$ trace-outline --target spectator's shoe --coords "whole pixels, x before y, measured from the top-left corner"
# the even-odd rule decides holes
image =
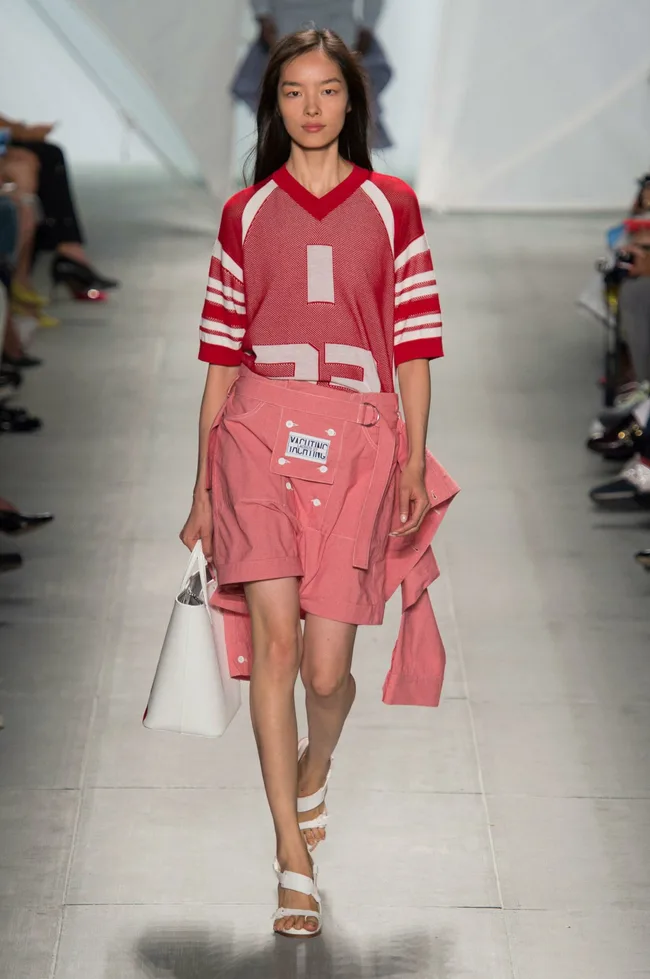
[[[60,324],[60,320],[50,314],[42,307],[29,306],[19,303],[14,300],[11,305],[12,313],[17,317],[32,317],[38,326],[46,328],[56,327]]]
[[[14,279],[11,284],[11,297],[18,304],[30,307],[39,307],[47,305],[49,299],[26,287],[18,282]]]
[[[642,462],[640,458],[636,458],[613,480],[600,485],[592,489],[589,494],[594,503],[605,506],[616,506],[628,504],[635,505],[640,502],[637,498],[640,493],[646,493],[650,496],[650,466]]]
[[[22,556],[18,553],[0,553],[0,573],[17,569],[22,566]]]
[[[17,408],[9,408],[8,406],[0,404],[0,433],[21,433],[32,432],[38,430],[42,427],[42,420],[29,414],[25,409]]]
[[[13,374],[0,373],[0,405],[4,404],[12,398],[16,393],[22,381],[22,380],[18,374],[18,380]]]
[[[612,461],[626,461],[632,457],[636,450],[636,444],[643,434],[643,430],[633,415],[629,415],[621,425],[608,429],[601,436],[591,436],[586,443],[588,449],[599,454]]]
[[[618,425],[638,406],[647,400],[650,396],[650,382],[630,385],[615,398],[613,406],[603,409],[599,415],[599,419],[606,428]]]
[[[41,366],[43,362],[41,359],[24,353],[17,357],[13,357],[7,354],[3,354],[2,359],[2,368],[8,367],[18,370]]]
[[[38,324],[41,328],[51,328],[58,327],[61,323],[60,319],[42,310],[36,312],[35,317]]]
[[[636,553],[635,558],[638,563],[647,571],[650,572],[650,549],[645,549],[647,550],[642,550]]]
[[[10,536],[17,536],[37,529],[52,521],[54,517],[53,513],[33,514],[24,514],[16,510],[4,509],[0,509],[0,531]]]
[[[106,299],[105,291],[119,286],[119,281],[103,276],[91,267],[64,256],[58,256],[53,261],[51,269],[52,280],[55,287],[62,285],[67,287],[75,299],[90,301],[102,301]]]
[[[17,389],[22,385],[22,374],[15,368],[4,365],[0,367],[0,381],[5,381],[6,383],[13,384]]]

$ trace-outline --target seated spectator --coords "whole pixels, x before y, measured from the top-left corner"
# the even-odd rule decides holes
[[[16,207],[18,223],[18,239],[12,278],[12,294],[15,312],[34,315],[42,327],[58,326],[59,320],[45,313],[42,307],[47,302],[35,292],[30,279],[40,210],[37,194],[39,178],[39,167],[37,158],[28,151],[10,146],[4,156],[0,158],[0,184],[3,194],[11,199]]]
[[[37,229],[34,244],[34,255],[40,251],[55,251],[51,269],[53,284],[66,286],[74,298],[91,300],[104,299],[104,291],[119,286],[118,281],[100,274],[92,265],[83,245],[84,239],[71,191],[65,158],[60,147],[47,141],[53,127],[49,125],[31,126],[0,116],[0,126],[10,130],[11,142],[7,155],[8,161],[17,152],[27,153],[37,168],[37,179],[35,191],[39,197],[44,217]],[[20,279],[16,298],[33,302],[42,299],[30,289],[28,296],[22,291]]]
[[[592,489],[590,495],[594,502],[601,505],[633,504],[650,509],[650,399],[646,390],[645,398],[634,406],[629,415],[600,437],[598,450],[611,459],[622,444],[633,457],[631,461],[616,478]],[[621,325],[627,337],[637,378],[647,383],[650,378],[650,218],[639,217],[626,223],[630,237],[624,256],[627,273],[620,286],[620,307]]]
[[[8,404],[23,380],[18,367],[35,366],[39,361],[26,357],[19,340],[12,328],[7,292],[10,287],[13,269],[20,239],[20,210],[16,203],[10,196],[0,193],[0,346],[3,356],[3,363],[0,369],[0,433],[36,431],[42,424],[41,420],[31,415],[24,409]],[[6,363],[8,353],[10,359]]]

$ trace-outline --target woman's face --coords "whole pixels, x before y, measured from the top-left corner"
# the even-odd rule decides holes
[[[337,139],[343,127],[348,109],[348,92],[340,67],[321,50],[316,49],[294,59],[283,66],[278,87],[278,107],[286,129],[292,141],[305,149],[322,149]]]

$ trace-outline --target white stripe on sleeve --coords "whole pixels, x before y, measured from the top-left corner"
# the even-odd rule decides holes
[[[394,345],[398,345],[402,343],[418,340],[438,338],[442,336],[442,326],[419,330],[406,331],[394,338]]]
[[[396,308],[400,305],[419,298],[438,295],[438,291],[437,286],[435,284],[407,291],[396,297],[395,302]]]
[[[213,258],[219,262],[225,270],[229,272],[236,277],[239,281],[243,283],[243,271],[240,267],[223,248],[220,242],[217,240],[213,253]]]
[[[436,283],[435,271],[432,269],[427,271],[409,276],[400,282],[396,283],[395,289],[395,293],[398,294],[406,289],[410,289],[416,285],[427,283]]]
[[[265,184],[250,198],[245,207],[242,216],[242,246],[244,242],[249,229],[256,215],[263,204],[270,195],[278,186],[272,179]],[[243,282],[243,275],[240,277]]]
[[[395,322],[395,333],[408,329],[415,328],[419,326],[432,325],[442,325],[442,317],[440,313],[429,313],[416,316],[409,317]]]
[[[208,285],[208,289],[221,292],[227,298],[231,299],[236,302],[245,303],[245,294],[226,285],[218,279],[209,276]]]
[[[390,244],[392,254],[394,255],[395,245],[395,220],[392,208],[388,199],[381,189],[374,183],[370,180],[366,180],[360,187],[374,203],[386,229]]]
[[[241,339],[244,335],[246,331],[245,328],[234,327],[224,323],[203,317],[201,321],[201,328],[207,331],[216,331],[227,334],[229,336],[236,339]]]
[[[211,303],[219,305],[229,311],[242,315],[246,314],[246,307],[238,304],[227,299],[220,293],[208,288],[207,300]]]
[[[395,260],[395,270],[397,271],[401,268],[412,258],[429,250],[428,240],[425,233],[413,241]]]

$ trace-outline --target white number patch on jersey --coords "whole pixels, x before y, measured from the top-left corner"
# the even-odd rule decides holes
[[[307,303],[334,303],[333,252],[332,246],[324,245],[307,245]]]
[[[319,367],[319,351],[309,344],[275,344],[273,345],[254,345],[252,349],[256,358],[256,363],[261,365],[294,364],[294,372],[283,376],[279,379],[292,379],[316,382],[320,378]],[[363,369],[363,379],[357,379],[340,376],[332,376],[330,383],[362,392],[380,392],[381,387],[376,362],[369,350],[351,345],[325,343],[324,348],[324,363],[351,366]]]

